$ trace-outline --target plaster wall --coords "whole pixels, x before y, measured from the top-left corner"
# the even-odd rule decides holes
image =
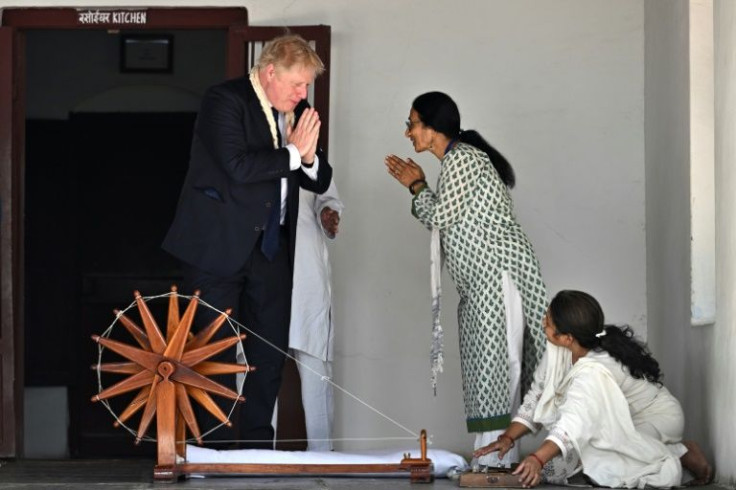
[[[736,403],[736,362],[732,353],[736,351],[736,196],[733,191],[736,181],[736,144],[733,137],[736,126],[736,57],[733,47],[736,42],[736,4],[729,0],[714,0],[715,62],[715,116],[716,246],[717,267],[716,271],[716,296],[717,310],[715,327],[710,352],[705,352],[712,374],[709,378],[712,396],[709,402],[715,465],[718,471],[718,481],[732,486],[736,484],[736,469],[732,463],[736,457],[736,443],[733,438],[736,433],[732,409]]]
[[[697,84],[691,84],[691,55],[690,20],[697,20],[697,14],[691,18],[691,7],[699,8],[701,3],[680,0],[671,2],[645,1],[645,99],[647,286],[649,343],[664,372],[666,385],[682,403],[686,417],[685,436],[698,441],[711,454],[711,432],[715,429],[708,408],[719,395],[706,380],[713,379],[712,367],[707,360],[712,356],[714,328],[712,321],[697,325],[691,321],[691,278],[695,268],[702,273],[702,265],[696,254],[691,261],[692,240],[706,216],[697,214],[691,204],[698,199],[713,199],[712,192],[700,194],[697,186],[692,187],[691,175],[701,179],[696,166],[703,161],[704,152],[696,136],[704,136],[691,128],[698,122],[698,111],[691,112],[691,95]],[[708,258],[718,265],[721,257],[710,252]],[[698,220],[691,227],[691,220]]]
[[[688,0],[678,0],[667,5],[662,2],[646,2],[646,73],[645,80],[646,106],[645,129],[646,138],[647,268],[649,327],[650,343],[655,350],[668,353],[659,361],[668,368],[668,386],[679,396],[684,390],[684,369],[679,366],[678,359],[682,359],[687,350],[685,343],[689,329],[689,299],[690,295],[689,274],[690,260],[689,237],[690,232],[689,177],[690,162],[688,48]]]

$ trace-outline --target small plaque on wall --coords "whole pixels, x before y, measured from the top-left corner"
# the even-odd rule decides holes
[[[121,72],[134,73],[172,73],[173,48],[173,36],[169,35],[158,35],[148,34],[142,35],[137,34],[133,35],[121,35]]]

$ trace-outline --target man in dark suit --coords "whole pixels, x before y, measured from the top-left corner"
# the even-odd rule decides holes
[[[230,80],[210,88],[204,96],[195,126],[189,167],[174,220],[162,247],[184,262],[184,291],[190,294],[199,288],[203,300],[220,310],[233,309],[232,316],[252,332],[244,342],[247,360],[257,370],[247,376],[244,391],[245,401],[234,424],[240,433],[218,433],[244,442],[244,447],[273,447],[272,413],[280,385],[285,352],[288,345],[293,263],[300,187],[322,194],[330,185],[332,169],[318,148],[319,116],[306,102],[308,87],[324,69],[322,62],[306,41],[298,36],[288,35],[275,39],[265,46],[258,62],[248,77]],[[222,336],[231,335],[222,327]]]

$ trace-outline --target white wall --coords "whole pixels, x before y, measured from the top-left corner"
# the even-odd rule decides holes
[[[340,236],[332,248],[337,333],[336,382],[413,431],[426,427],[437,447],[469,454],[472,439],[465,431],[460,382],[455,313],[456,293],[448,277],[445,284],[444,323],[447,333],[447,364],[435,399],[430,391],[428,354],[430,335],[428,233],[409,215],[410,195],[385,174],[383,159],[388,152],[412,157],[425,167],[432,182],[437,176],[437,162],[430,155],[414,155],[402,132],[412,99],[426,90],[442,90],[454,97],[460,107],[464,129],[475,128],[511,160],[519,182],[513,194],[519,219],[537,249],[550,294],[562,288],[586,289],[600,299],[610,321],[628,323],[645,336],[647,322],[644,181],[644,3],[640,0],[500,0],[418,1],[372,0],[295,2],[291,0],[194,2],[159,0],[159,6],[246,6],[252,25],[327,24],[332,26],[331,158],[337,182],[347,207]],[[407,434],[347,397],[338,395],[337,437],[352,438],[399,436]],[[73,2],[0,0],[2,6],[138,6],[139,1],[83,1]],[[340,447],[389,446],[392,442],[347,442]]]
[[[713,380],[714,373],[708,360],[713,354],[714,325],[692,326],[691,321],[691,140],[689,1],[685,0],[667,2],[645,2],[646,62],[646,117],[645,121],[646,155],[647,282],[650,344],[663,369],[667,386],[681,401],[686,415],[685,437],[697,440],[708,455],[712,455],[711,433],[718,428],[713,422],[710,402],[716,399],[720,390],[704,380]],[[720,264],[716,270],[724,269]]]
[[[712,354],[707,357],[713,374],[709,379],[713,396],[708,415],[713,422],[711,429],[716,466],[720,483],[736,485],[736,466],[732,463],[736,457],[736,428],[733,417],[733,408],[736,404],[736,362],[733,354],[736,350],[736,197],[733,191],[736,187],[736,142],[733,137],[736,126],[736,56],[733,47],[736,43],[736,4],[731,0],[714,0],[715,62],[715,88],[716,106],[715,119],[716,203],[716,256],[718,261],[716,289],[717,314],[712,343]]]
[[[691,235],[691,319],[693,325],[711,325],[715,320],[715,226],[714,127],[713,8],[713,0],[690,0],[688,29],[690,47],[689,54],[690,88],[689,92],[690,112],[690,179]]]
[[[661,359],[662,364],[669,368],[667,384],[677,396],[684,392],[684,366],[680,367],[679,359],[684,358],[687,350],[684,340],[689,333],[690,303],[689,269],[690,265],[690,216],[689,193],[690,151],[688,49],[688,0],[678,0],[668,3],[662,2],[646,2],[646,112],[647,248],[650,344],[657,352],[670,352],[673,356]]]

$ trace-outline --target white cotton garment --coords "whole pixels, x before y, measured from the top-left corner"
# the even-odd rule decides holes
[[[651,436],[635,428],[627,400],[609,369],[595,359],[583,357],[577,361],[558,387],[558,420],[550,429],[551,434],[565,433],[570,439],[582,462],[583,470],[597,485],[618,488],[643,488],[648,486],[662,488],[667,488],[680,485],[682,477],[682,468],[678,457],[663,443]],[[561,447],[565,446],[549,437]]]
[[[332,302],[331,273],[325,232],[322,227],[320,219],[321,210],[327,207],[342,213],[344,207],[333,180],[325,193],[320,196],[301,188],[298,219],[293,280],[292,305],[289,338],[289,348],[299,350],[324,361],[331,361],[333,356],[334,327],[331,311]]]

